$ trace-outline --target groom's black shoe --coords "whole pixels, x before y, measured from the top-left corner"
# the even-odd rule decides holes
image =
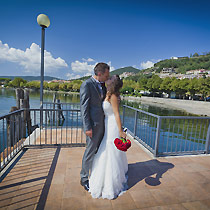
[[[80,183],[84,188],[86,191],[89,191],[89,181],[84,182],[80,181]]]

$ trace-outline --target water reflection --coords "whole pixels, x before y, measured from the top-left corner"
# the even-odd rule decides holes
[[[12,106],[16,106],[16,97],[15,90],[13,89],[6,89],[2,88],[1,90],[0,88],[0,102],[1,106],[0,111],[0,116],[5,114],[9,113],[10,109]],[[60,99],[61,103],[63,102],[74,103],[79,103],[79,95],[77,94],[60,93],[56,93],[57,95],[57,99]],[[39,108],[40,106],[40,91],[30,90],[30,108]],[[44,93],[43,97],[45,102],[52,102],[53,100],[53,94],[56,92],[48,91],[44,91]]]

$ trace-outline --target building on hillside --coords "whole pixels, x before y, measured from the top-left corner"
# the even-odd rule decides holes
[[[184,57],[178,57],[178,59],[185,59],[190,58],[186,56]]]
[[[210,72],[209,70],[201,69],[197,69],[199,70],[191,70],[186,72],[187,76],[189,74],[194,74],[195,75],[207,73],[209,74]]]
[[[175,72],[174,68],[163,68],[161,72],[161,73],[166,74],[167,74],[170,73],[168,74],[174,73],[175,73]]]
[[[125,78],[129,76],[135,76],[135,73],[131,72],[124,72],[118,76],[120,76],[120,78]]]
[[[188,74],[190,75],[183,74],[179,74],[177,78],[178,79],[189,79],[198,78],[198,76],[196,75],[192,75]]]
[[[145,75],[148,75],[152,73],[150,71],[146,71],[142,73]]]
[[[72,81],[64,80],[59,80],[53,79],[55,80],[48,81],[48,83],[52,82],[59,83],[70,83]]]

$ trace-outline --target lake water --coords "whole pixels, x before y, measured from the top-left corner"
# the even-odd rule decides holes
[[[160,107],[138,102],[124,101],[122,101],[122,104],[124,104],[155,114],[165,116],[183,116],[192,115],[186,112],[174,109]],[[16,106],[16,99],[15,90],[13,89],[0,89],[0,116],[7,114],[12,106]],[[62,102],[75,103],[79,103],[79,95],[75,94],[58,93],[57,96],[61,101]],[[30,91],[30,108],[39,108],[40,106],[40,96],[39,91]],[[45,92],[44,95],[44,101],[47,102],[52,102],[53,98],[53,92]]]

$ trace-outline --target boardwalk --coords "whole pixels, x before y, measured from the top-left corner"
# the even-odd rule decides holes
[[[210,156],[193,156],[177,157],[159,158],[155,159],[148,153],[137,143],[132,140],[132,146],[127,153],[129,165],[129,188],[126,193],[114,200],[92,199],[90,195],[79,184],[80,179],[79,175],[84,147],[29,149],[19,156],[18,160],[11,170],[0,184],[0,209],[44,209],[74,209],[101,209],[105,210],[112,209],[124,209],[128,210],[143,209],[179,209],[210,209]]]

